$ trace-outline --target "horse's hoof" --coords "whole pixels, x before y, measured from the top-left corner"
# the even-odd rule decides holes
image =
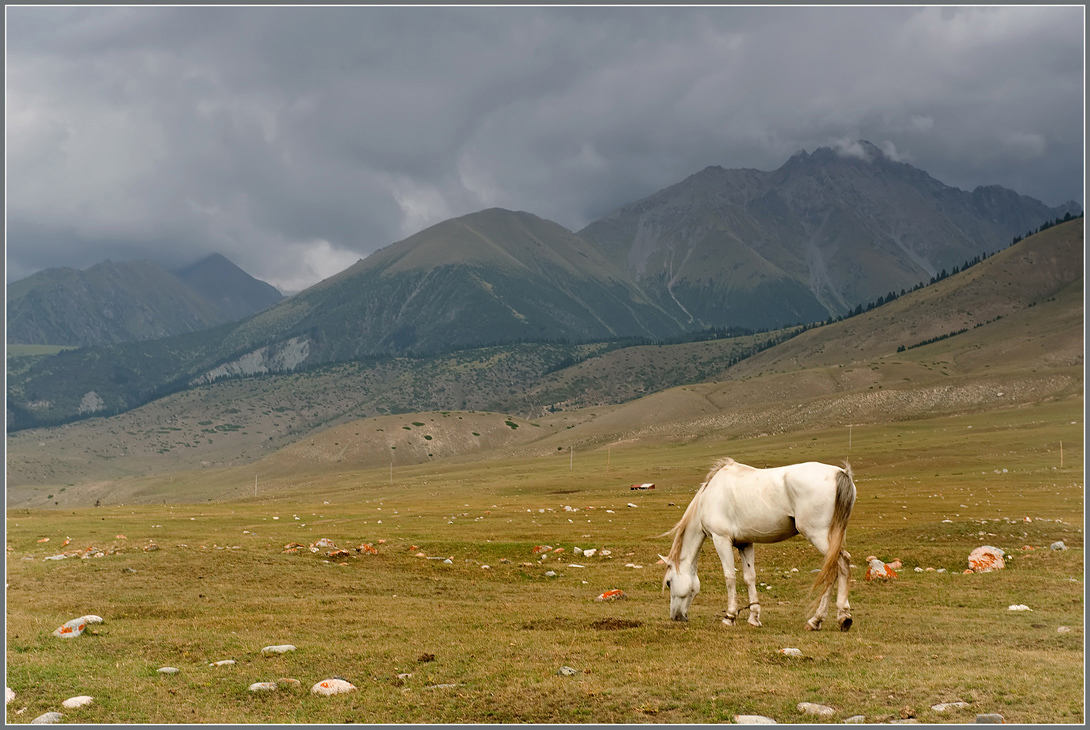
[[[805,625],[805,629],[809,631],[817,631],[821,629],[821,622],[814,622],[808,621]]]
[[[732,626],[735,625],[735,619],[729,618],[722,618],[722,623],[728,626]]]
[[[851,617],[847,616],[838,622],[841,631],[845,632],[849,631],[852,625],[853,621]]]
[[[762,625],[760,621],[759,620],[749,619],[748,622],[751,625],[758,628],[762,627]]]

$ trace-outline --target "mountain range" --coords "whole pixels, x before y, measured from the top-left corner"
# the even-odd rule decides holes
[[[106,261],[82,270],[67,268],[49,268],[9,285],[7,289],[7,343],[14,344],[92,346],[139,340],[153,340],[205,329],[246,317],[279,302],[284,297],[274,287],[251,276],[220,254],[212,254],[185,268],[171,272],[149,261],[116,262]]]
[[[920,170],[895,160],[863,141],[854,156],[828,148],[796,153],[778,171],[707,169],[644,199],[623,207],[575,233],[529,213],[492,209],[445,221],[375,253],[333,277],[239,322],[167,339],[61,353],[9,376],[8,421],[13,428],[60,422],[82,415],[125,411],[167,393],[234,376],[290,371],[335,362],[406,355],[420,356],[484,345],[525,341],[577,342],[636,337],[654,341],[711,328],[765,329],[834,318],[890,292],[910,289],[950,268],[1006,247],[1012,239],[1081,209],[1073,202],[1055,208],[999,187],[980,187],[970,193],[946,186]]]

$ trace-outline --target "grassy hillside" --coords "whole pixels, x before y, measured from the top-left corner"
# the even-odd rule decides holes
[[[87,498],[74,486],[196,467],[209,470],[250,464],[289,445],[313,441],[318,453],[341,454],[328,464],[371,466],[439,461],[461,456],[476,458],[488,450],[466,411],[488,412],[491,422],[539,423],[505,432],[504,447],[549,450],[596,447],[619,441],[669,439],[685,441],[713,431],[738,437],[828,426],[914,419],[1082,397],[1082,338],[1081,221],[1048,230],[964,272],[858,316],[811,330],[760,352],[783,333],[665,345],[619,347],[615,345],[524,345],[463,352],[423,359],[392,358],[331,366],[312,372],[220,382],[171,396],[121,416],[11,434],[8,444],[9,499],[40,504]],[[407,418],[429,424],[436,412],[457,412],[448,430],[409,442],[388,443],[387,422],[372,424],[364,419],[416,411],[432,415]],[[321,434],[329,425],[350,428],[354,438]],[[961,329],[968,331],[915,348],[915,343]],[[541,440],[552,433],[564,433],[560,441]]]

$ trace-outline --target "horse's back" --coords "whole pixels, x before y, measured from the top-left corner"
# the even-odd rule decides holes
[[[811,462],[761,469],[731,461],[717,471],[707,486],[711,488],[702,517],[709,531],[730,536],[735,542],[778,542],[801,532],[806,533],[810,527],[829,523],[835,506],[837,485],[842,468],[818,462]]]

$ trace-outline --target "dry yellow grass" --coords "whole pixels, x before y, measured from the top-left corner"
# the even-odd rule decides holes
[[[1081,398],[1036,406],[853,429],[850,454],[860,490],[848,540],[857,565],[870,553],[906,564],[895,583],[854,584],[852,632],[803,632],[810,573],[819,555],[802,539],[756,549],[765,628],[721,625],[725,591],[718,562],[708,548],[701,569],[704,587],[685,626],[669,623],[656,554],[667,546],[659,535],[676,520],[712,459],[725,454],[758,466],[849,455],[845,429],[812,429],[748,439],[651,440],[588,450],[404,466],[390,485],[388,469],[332,470],[267,484],[263,498],[199,504],[8,511],[7,682],[19,695],[6,711],[9,722],[26,722],[78,693],[97,698],[88,708],[66,712],[68,722],[721,722],[739,713],[765,714],[783,722],[803,722],[795,703],[811,700],[836,707],[836,720],[863,713],[871,722],[896,718],[906,705],[927,722],[971,722],[977,712],[999,712],[1010,722],[1083,722],[1083,598]],[[1006,571],[982,575],[960,575],[970,549],[987,542],[1017,554]],[[380,554],[330,560],[321,554],[281,552],[288,542],[311,543],[322,536],[348,548],[370,541]],[[84,560],[44,561],[68,536],[74,546],[120,547],[122,553]],[[90,612],[107,620],[77,640],[61,641],[49,635],[61,622]],[[305,692],[313,683],[341,675],[360,689],[348,695],[322,699]],[[248,685],[281,677],[298,678],[304,690],[254,695]],[[261,646],[292,642],[298,651],[273,658],[260,655]],[[610,549],[610,557],[572,558],[574,546]],[[929,706],[958,698],[970,707],[939,715]],[[189,489],[207,473],[174,474],[175,488]],[[566,549],[540,563],[531,551],[538,543]],[[612,587],[624,589],[628,598],[607,604],[593,598]],[[655,481],[655,491],[630,492],[629,483]],[[412,557],[417,552],[452,558],[452,564]],[[782,647],[799,647],[801,660],[777,654]],[[154,671],[166,664],[182,670],[169,678]],[[946,574],[913,572],[915,566],[945,568]],[[556,676],[563,664],[579,670],[575,677]],[[1029,604],[1034,612],[1008,612],[1015,603]],[[1053,540],[1064,540],[1068,551],[1047,550]],[[237,665],[212,668],[208,663],[229,658]],[[161,550],[141,551],[152,540]]]

